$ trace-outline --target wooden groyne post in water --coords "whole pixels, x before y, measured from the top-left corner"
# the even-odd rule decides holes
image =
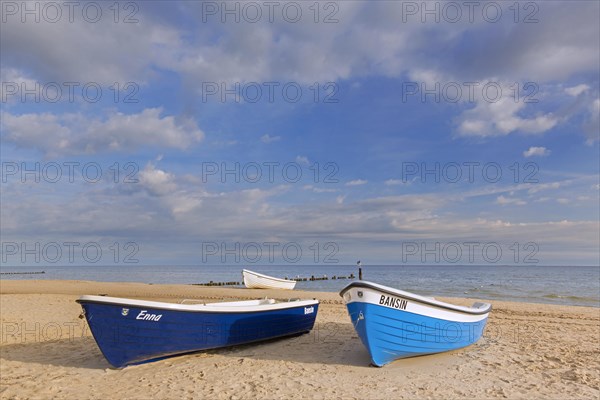
[[[238,286],[242,284],[239,282],[215,282],[211,281],[207,283],[196,283],[191,285],[202,286]]]
[[[45,274],[45,271],[35,271],[33,272],[0,272],[0,275],[22,275],[39,274]]]
[[[292,280],[298,282],[314,281],[329,280],[356,279],[355,275],[352,273],[347,276],[335,276],[335,275],[330,278],[326,275],[319,277],[315,277],[313,274],[310,278],[302,277],[291,278],[285,277],[285,279]],[[210,281],[206,283],[193,283],[190,285],[201,286],[238,286],[243,285],[243,282],[234,282],[236,281],[228,282],[218,282]]]

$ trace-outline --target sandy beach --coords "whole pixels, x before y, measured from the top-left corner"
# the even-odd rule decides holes
[[[182,285],[153,285],[137,283],[108,283],[81,281],[24,281],[2,280],[0,284],[0,398],[5,399],[45,399],[49,398],[90,399],[126,398],[131,399],[253,398],[270,399],[282,398],[315,399],[347,398],[368,399],[411,398],[524,398],[563,398],[598,399],[600,394],[600,309],[593,308],[493,301],[493,309],[483,338],[473,346],[452,352],[397,361],[383,368],[369,367],[369,357],[353,329],[341,300],[336,293],[239,289]],[[179,356],[119,370],[111,368],[98,349],[84,320],[78,318],[82,310],[75,300],[84,293],[175,302],[184,298],[216,301],[270,296],[281,299],[296,298],[319,298],[321,304],[315,328],[311,333],[297,337]],[[441,299],[464,305],[471,305],[475,299]]]

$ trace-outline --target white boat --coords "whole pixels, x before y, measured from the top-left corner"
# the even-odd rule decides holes
[[[249,270],[243,269],[242,273],[243,277],[244,285],[248,288],[278,289],[286,289],[291,290],[295,288],[296,281],[292,280],[277,278],[255,272]]]

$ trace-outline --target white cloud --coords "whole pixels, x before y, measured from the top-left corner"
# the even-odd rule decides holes
[[[556,201],[560,204],[566,204],[570,203],[570,200],[566,198],[558,198]]]
[[[567,94],[571,96],[576,97],[585,92],[589,90],[591,88],[586,84],[581,84],[576,86],[567,88],[564,90]]]
[[[176,190],[177,186],[174,181],[174,176],[171,174],[159,169],[156,169],[154,165],[149,163],[139,174],[139,183],[152,195],[160,196],[172,193]]]
[[[197,126],[195,122],[189,119],[177,119],[172,116],[161,116],[162,108],[149,108],[135,114],[111,113],[103,120],[89,118],[81,114],[65,114],[59,115],[50,113],[14,115],[4,112],[2,116],[3,139],[20,147],[37,149],[47,155],[82,154],[92,154],[117,151],[133,151],[148,146],[184,149],[204,139],[204,134]]]
[[[534,240],[541,244],[540,261],[558,260],[544,253],[545,249],[560,248],[562,252],[577,251],[582,260],[595,260],[600,231],[598,221],[570,221],[563,217],[548,221],[530,222],[529,215],[522,218],[494,216],[488,220],[448,211],[462,199],[434,194],[374,197],[352,202],[344,194],[320,203],[300,202],[296,204],[281,203],[275,198],[299,187],[276,187],[270,190],[255,189],[226,192],[206,192],[201,181],[178,176],[167,169],[150,163],[139,173],[140,183],[130,186],[130,190],[115,190],[113,183],[101,181],[93,188],[85,187],[69,200],[68,206],[39,195],[45,185],[25,188],[17,184],[3,192],[2,222],[5,240],[30,240],[32,234],[49,240],[97,240],[98,236],[113,241],[135,241],[144,250],[139,252],[152,263],[154,255],[169,250],[169,259],[187,262],[198,260],[198,246],[205,241],[238,241],[242,243],[267,241],[274,236],[280,241],[302,241],[310,238],[309,246],[314,240],[335,241],[342,251],[365,254],[371,258],[382,257],[381,261],[392,262],[397,258],[397,243],[404,241],[421,241],[434,239],[441,242],[492,241],[507,244]],[[509,197],[509,204],[519,205],[520,200]],[[492,204],[491,213],[498,214],[498,207]],[[560,259],[569,261],[570,254]],[[189,256],[180,256],[178,249]],[[54,192],[62,187],[51,187]],[[584,188],[589,191],[587,180]],[[219,262],[217,255],[212,261]]]
[[[532,184],[530,188],[528,189],[528,193],[531,194],[537,193],[543,190],[553,190],[558,189],[562,186],[561,182],[551,182],[549,183],[542,183]]]
[[[141,23],[114,23],[112,18],[106,14],[95,24],[83,20],[80,6],[78,15],[70,23],[67,9],[63,8],[62,17],[57,23],[21,23],[19,16],[10,16],[3,25],[0,43],[3,50],[3,65],[20,69],[27,68],[39,82],[78,82],[82,84],[94,82],[107,86],[117,82],[124,84],[130,81],[141,84],[154,76],[153,66],[167,67],[177,56],[178,51],[183,45],[181,39],[182,33],[174,22],[171,26],[155,19],[141,9],[136,16]],[[104,14],[111,11],[103,7]],[[62,43],[58,48],[55,43]]]
[[[516,102],[510,96],[506,95],[495,102],[489,101],[482,98],[478,99],[475,107],[464,112],[457,119],[459,134],[463,136],[474,136],[479,137],[502,136],[515,132],[520,132],[528,134],[540,134],[545,132],[557,125],[559,119],[551,113],[542,114],[532,117],[527,118],[519,116],[519,112],[525,108],[526,104],[522,101]]]
[[[555,2],[544,6],[544,18],[537,23],[533,32],[527,24],[513,24],[502,34],[485,34],[496,26],[477,17],[475,22],[468,22],[465,11],[459,23],[426,25],[415,15],[398,28],[397,21],[407,19],[401,3],[377,2],[340,2],[336,17],[340,22],[332,24],[316,24],[308,17],[293,25],[280,19],[274,23],[222,23],[217,16],[202,24],[183,24],[190,16],[203,14],[200,5],[188,2],[174,7],[157,3],[144,7],[136,14],[140,24],[115,24],[109,17],[94,25],[84,21],[34,24],[15,23],[14,19],[2,26],[3,70],[14,71],[13,76],[24,76],[21,71],[28,70],[27,79],[46,82],[57,81],[99,82],[105,86],[133,81],[141,85],[163,78],[160,71],[178,73],[184,82],[185,99],[197,97],[200,82],[232,83],[280,81],[296,81],[302,84],[375,76],[399,77],[404,74],[427,83],[476,80],[482,84],[493,77],[504,85],[505,98],[493,104],[478,99],[475,107],[456,119],[459,135],[480,137],[508,135],[513,132],[542,134],[561,122],[561,116],[548,112],[529,115],[521,97],[517,103],[510,96],[514,83],[554,81],[581,73],[597,71],[599,67],[596,55],[599,45],[597,21],[598,5],[591,2],[574,7],[564,2]],[[594,103],[584,127],[589,145],[598,140],[598,119]],[[584,83],[561,89],[561,93],[571,96],[590,91]],[[446,59],[436,70],[430,66],[438,62],[440,50],[453,51],[462,56]],[[475,46],[485,40],[476,52],[465,46],[465,38]],[[558,30],[565,33],[559,36],[550,34]],[[62,43],[60,50],[55,48],[54,43]],[[265,134],[266,144],[272,137]]]
[[[367,180],[357,179],[355,180],[354,180],[346,182],[345,186],[358,186],[363,185],[369,182]]]
[[[551,151],[544,147],[530,147],[529,149],[523,152],[523,156],[525,157],[540,156],[546,156],[550,155]]]
[[[136,24],[114,23],[110,17],[102,18],[99,23],[87,23],[80,18],[72,24],[64,18],[58,23],[21,24],[17,15],[4,24],[1,41],[5,66],[17,68],[28,66],[37,80],[46,81],[94,81],[109,85],[116,81],[148,81],[157,77],[157,69],[180,73],[193,87],[195,82],[262,82],[285,79],[309,84],[370,75],[398,76],[413,69],[438,63],[441,49],[460,55],[447,59],[441,69],[463,80],[501,74],[510,79],[557,80],[582,72],[597,70],[598,29],[597,24],[598,5],[594,2],[578,3],[577,8],[566,2],[544,3],[543,16],[532,31],[531,24],[503,24],[501,34],[492,34],[499,24],[486,23],[477,12],[474,22],[469,21],[467,9],[462,7],[462,17],[458,23],[422,23],[419,14],[407,18],[402,2],[339,2],[335,13],[336,23],[314,23],[307,5],[303,5],[303,16],[300,22],[291,24],[282,19],[280,6],[275,22],[267,22],[267,11],[263,6],[261,22],[222,23],[218,14],[200,24],[194,23],[197,16],[204,16],[201,3],[185,2],[177,5],[153,3],[141,7],[135,16],[140,22]],[[478,50],[472,51],[469,44]]]
[[[417,86],[415,95],[425,101],[424,94],[427,89],[431,92],[428,96],[429,101],[449,102],[452,98],[458,105],[469,108],[453,119],[459,136],[472,137],[484,137],[504,136],[514,133],[541,135],[577,114],[581,112],[583,99],[571,99],[565,95],[565,89],[559,84],[548,84],[543,86],[539,83],[509,81],[498,77],[489,77],[471,82],[469,86],[461,82],[460,76],[455,76],[435,70],[418,68],[410,71],[409,75]],[[553,112],[543,111],[536,104],[549,96],[563,99],[563,105]],[[589,136],[594,137],[591,133],[597,121],[594,114],[590,112],[587,131]],[[455,94],[446,93],[443,88],[450,83],[462,89]],[[583,87],[575,87],[571,92],[582,91]],[[435,99],[432,93],[436,93],[438,100]],[[518,84],[519,90],[514,89]]]
[[[485,132],[488,128],[486,122],[482,120],[474,120],[466,119],[460,123],[459,131],[466,136],[490,136]]]
[[[384,184],[387,186],[406,185],[410,184],[410,181],[405,181],[407,182],[397,179],[389,179],[384,182]]]
[[[525,83],[510,81],[496,77],[489,77],[479,80],[471,80],[469,86],[460,82],[460,77],[429,69],[422,69],[418,68],[410,71],[410,76],[418,86],[418,95],[423,99],[422,94],[427,90],[437,93],[441,102],[449,102],[452,98],[460,105],[470,107],[461,113],[454,121],[459,135],[469,137],[483,137],[504,136],[516,132],[528,134],[542,134],[556,126],[561,121],[561,117],[551,112],[539,112],[531,116],[528,112],[532,107],[529,102],[533,100],[540,100],[541,96],[538,83],[527,93],[515,90],[515,84],[525,87]],[[445,92],[442,88],[451,83],[461,90],[452,95]],[[430,94],[429,98],[432,102],[434,97]]]
[[[578,2],[576,7],[570,1],[541,2],[537,24],[519,23],[505,29],[502,34],[476,36],[482,31],[472,31],[472,38],[476,44],[468,49],[477,49],[477,51],[463,51],[465,57],[454,65],[458,68],[463,67],[465,75],[480,76],[501,74],[512,79],[517,77],[536,82],[565,80],[582,71],[597,71],[599,67],[597,54],[600,43],[599,27],[597,23],[599,8],[598,2]]]
[[[10,104],[23,101],[24,98],[32,99],[32,96],[24,96],[27,92],[35,89],[39,83],[27,76],[23,71],[13,68],[2,68],[0,71],[0,101],[4,104]]]
[[[303,190],[313,191],[315,193],[334,193],[339,191],[338,189],[330,188],[314,187],[316,186],[310,185],[305,185],[304,187],[303,185]]]
[[[521,206],[527,204],[526,202],[520,199],[516,198],[506,197],[502,195],[497,197],[496,202],[498,204],[503,206],[512,204]]]
[[[270,143],[275,142],[280,140],[282,138],[279,136],[271,136],[268,134],[264,134],[266,135],[261,136],[260,140],[264,143]]]
[[[301,156],[299,154],[296,158],[296,162],[300,164],[309,165],[310,163],[307,157],[305,156]]]

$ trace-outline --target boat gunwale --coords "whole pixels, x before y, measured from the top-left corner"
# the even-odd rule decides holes
[[[490,314],[493,306],[489,303],[479,303],[483,305],[478,308],[468,307],[455,305],[448,303],[430,299],[423,296],[412,293],[366,281],[357,281],[349,284],[338,293],[342,297],[349,290],[354,287],[359,287],[371,289],[392,295],[398,297],[431,306],[465,314],[476,315]]]
[[[321,303],[316,299],[302,299],[285,302],[277,302],[273,304],[253,305],[245,309],[245,306],[218,306],[219,303],[199,304],[192,305],[188,304],[171,303],[113,297],[89,295],[84,295],[75,301],[81,305],[90,304],[113,305],[111,306],[146,308],[151,309],[181,312],[223,314],[238,314],[264,312],[281,311],[297,308],[318,305]]]

